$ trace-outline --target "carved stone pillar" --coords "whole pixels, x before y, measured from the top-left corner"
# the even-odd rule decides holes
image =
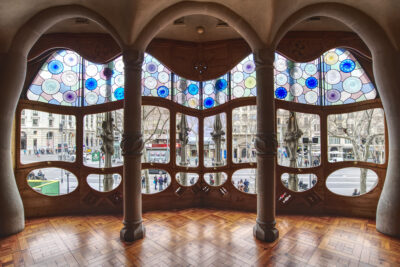
[[[141,184],[141,156],[144,145],[141,130],[141,77],[143,57],[143,52],[131,49],[123,51],[123,58],[125,66],[124,113],[124,132],[121,143],[122,155],[124,156],[123,181],[123,211],[124,217],[123,222],[124,226],[120,232],[120,237],[122,241],[131,242],[144,237],[145,231],[142,221],[142,207]]]
[[[275,226],[275,167],[277,143],[275,131],[275,118],[274,95],[274,82],[273,71],[274,53],[274,49],[263,49],[254,52],[257,78],[257,133],[255,142],[255,146],[257,153],[257,220],[253,230],[254,236],[258,239],[263,241],[272,242],[278,238],[279,233]]]

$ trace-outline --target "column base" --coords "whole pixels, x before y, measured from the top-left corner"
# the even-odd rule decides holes
[[[142,223],[143,222],[132,224],[124,222],[124,227],[121,229],[120,233],[120,237],[121,241],[126,242],[131,242],[144,238],[145,234],[145,228]]]
[[[253,229],[253,234],[258,240],[266,242],[274,242],[279,236],[279,232],[275,227],[275,220],[271,223],[262,223],[257,220],[257,222]]]

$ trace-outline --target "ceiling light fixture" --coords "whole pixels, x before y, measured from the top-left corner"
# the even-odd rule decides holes
[[[206,31],[205,30],[203,26],[199,26],[196,28],[196,32],[201,35],[202,34]]]

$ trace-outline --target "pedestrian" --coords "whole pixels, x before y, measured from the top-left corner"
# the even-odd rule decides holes
[[[312,186],[314,186],[317,182],[316,178],[314,177],[312,181]]]
[[[209,178],[210,185],[214,185],[214,180],[212,174],[211,175],[210,173]]]
[[[193,185],[195,181],[194,182],[194,177],[192,176],[190,180],[190,184]]]
[[[246,178],[243,184],[244,184],[244,192],[248,193],[249,191],[249,182]]]
[[[353,192],[352,196],[356,196],[360,195],[360,194],[357,189],[356,187]]]
[[[145,178],[146,177],[142,176],[142,181],[141,179],[142,184],[142,188],[145,188]]]
[[[164,181],[162,177],[163,176],[160,176],[158,181],[159,183],[159,191],[162,191],[163,189],[163,185]]]
[[[168,180],[166,175],[164,175],[163,181],[166,187],[168,186]]]
[[[157,178],[158,177],[154,176],[153,181],[155,187],[154,188],[156,191],[157,189]]]

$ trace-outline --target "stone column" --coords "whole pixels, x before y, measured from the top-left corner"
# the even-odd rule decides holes
[[[27,62],[26,56],[15,52],[10,52],[6,54],[0,54],[0,79],[5,90],[2,91],[2,97],[0,101],[0,154],[1,158],[0,167],[0,237],[11,235],[23,230],[25,225],[23,204],[18,190],[12,165],[11,152],[11,135],[13,119],[15,115],[16,106],[18,101],[25,78]]]
[[[122,241],[131,242],[144,237],[145,231],[142,221],[142,206],[141,183],[141,157],[144,144],[141,131],[141,108],[142,104],[141,97],[141,79],[143,56],[142,52],[132,49],[128,49],[123,52],[123,58],[125,66],[124,111],[124,132],[121,143],[122,154],[124,157],[123,180],[123,210],[124,218],[123,222],[124,226],[120,232],[120,237]]]
[[[274,241],[278,238],[279,233],[275,226],[275,167],[277,143],[275,131],[275,118],[274,95],[274,82],[273,71],[274,53],[274,49],[262,49],[254,52],[256,66],[257,94],[257,133],[255,142],[255,146],[257,153],[257,219],[253,231],[255,237],[260,240],[270,242]]]

